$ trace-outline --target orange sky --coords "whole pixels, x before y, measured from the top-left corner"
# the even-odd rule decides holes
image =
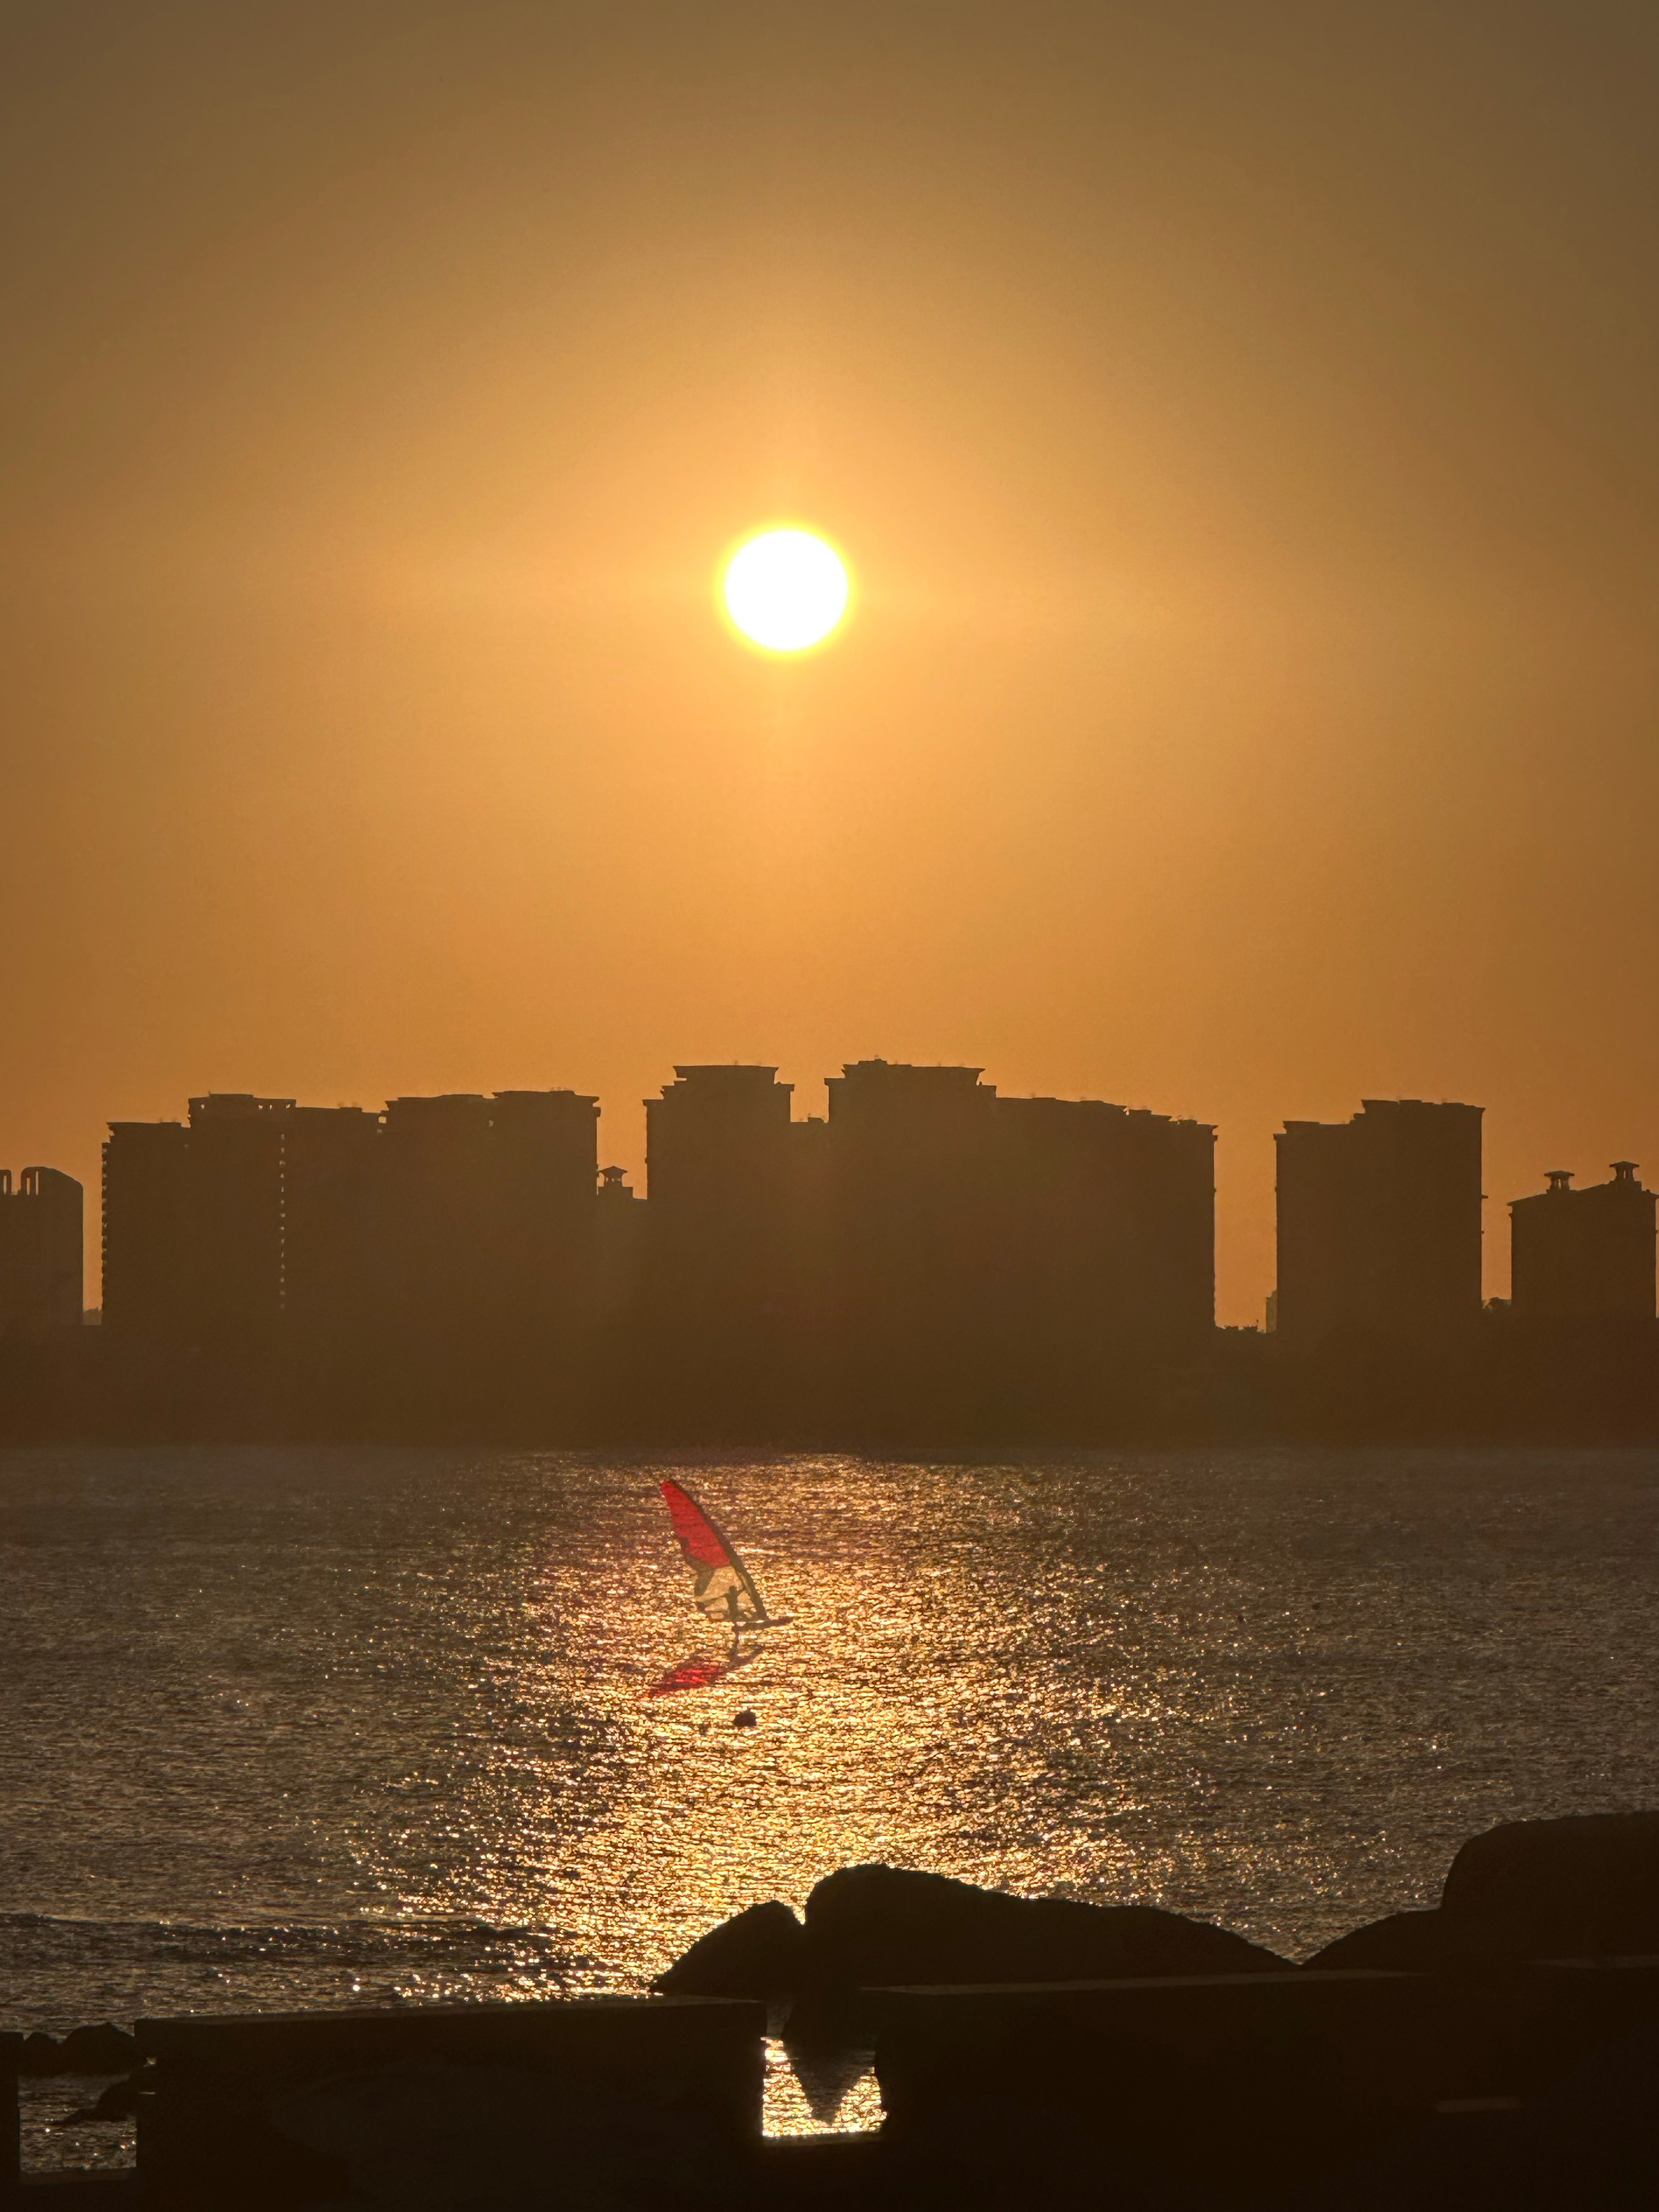
[[[1490,1288],[1507,1273],[1504,1200],[1562,1164],[1590,1176],[1629,1154],[1659,1181],[1656,625],[1659,19],[1646,2],[943,5],[284,4],[65,0],[0,9],[8,316],[0,350],[0,745],[5,749],[0,1164],[58,1164],[94,1184],[104,1120],[170,1114],[209,1086],[376,1103],[393,1092],[568,1084],[601,1094],[604,1157],[641,1164],[644,1097],[679,1059],[776,1060],[805,1111],[847,1057],[969,1060],[1006,1091],[1092,1094],[1218,1123],[1221,1317],[1254,1320],[1272,1279],[1272,1130],[1285,1115],[1345,1116],[1364,1094],[1466,1097],[1487,1106]],[[857,563],[860,611],[835,649],[791,666],[744,654],[713,613],[711,565],[735,532],[783,512],[821,524]]]

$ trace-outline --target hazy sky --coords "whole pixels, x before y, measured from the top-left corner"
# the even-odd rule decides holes
[[[602,1157],[641,1164],[643,1098],[680,1059],[776,1060],[805,1111],[847,1057],[971,1060],[1006,1091],[1097,1095],[1218,1123],[1221,1317],[1255,1319],[1272,1279],[1272,1129],[1286,1116],[1345,1117],[1363,1095],[1455,1097],[1486,1105],[1489,1287],[1504,1284],[1508,1200],[1560,1164],[1595,1178],[1627,1154],[1659,1182],[1659,884],[1652,858],[1659,708],[1659,14],[1649,0],[794,4],[40,0],[0,6],[4,234],[0,1164],[47,1161],[95,1182],[105,1119],[169,1115],[210,1086],[376,1104],[393,1092],[571,1085],[603,1097]],[[785,513],[832,532],[857,567],[859,611],[832,651],[785,666],[746,653],[714,617],[713,567],[734,532]]]

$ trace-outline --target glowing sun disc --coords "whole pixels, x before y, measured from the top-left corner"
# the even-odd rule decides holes
[[[776,653],[797,653],[820,642],[836,628],[846,611],[850,590],[846,568],[835,551],[823,539],[799,528],[776,528],[753,536],[737,550],[726,568],[724,580],[725,605],[736,628],[754,643]]]

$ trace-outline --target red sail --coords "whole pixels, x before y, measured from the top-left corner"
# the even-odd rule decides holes
[[[659,1484],[685,1565],[691,1577],[693,1601],[709,1620],[734,1631],[763,1623],[768,1617],[756,1586],[732,1546],[709,1516],[684,1488],[669,1480]]]

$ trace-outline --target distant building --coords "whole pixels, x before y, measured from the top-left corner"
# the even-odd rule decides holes
[[[491,1097],[492,1219],[487,1230],[495,1273],[492,1294],[507,1346],[517,1344],[526,1358],[571,1349],[592,1304],[596,1260],[599,1103],[594,1096],[561,1090],[499,1091]]]
[[[1546,1190],[1511,1202],[1511,1310],[1517,1317],[1547,1320],[1594,1320],[1622,1317],[1650,1322],[1656,1317],[1656,1216],[1659,1196],[1638,1183],[1635,1162],[1613,1162],[1612,1181],[1574,1191],[1571,1170],[1550,1170]]]
[[[191,1100],[189,1124],[112,1122],[104,1156],[105,1323],[118,1338],[225,1349],[254,1349],[278,1340],[330,1349],[338,1360],[366,1332],[397,1346],[461,1347],[521,1337],[527,1357],[544,1352],[550,1334],[574,1325],[590,1294],[597,1151],[595,1098],[561,1091],[392,1099],[381,1115],[355,1107],[301,1108],[295,1100],[214,1092]]]
[[[608,1322],[629,1305],[638,1293],[649,1206],[628,1184],[625,1170],[613,1164],[601,1170],[595,1212],[594,1312],[598,1319]]]
[[[791,1215],[792,1086],[777,1082],[775,1066],[747,1064],[677,1065],[674,1080],[646,1103],[648,1228],[641,1312],[647,1352],[667,1401],[718,1423],[739,1411],[752,1419],[787,1395],[783,1368],[794,1348]]]
[[[190,1196],[189,1133],[181,1122],[115,1121],[103,1148],[102,1235],[102,1325],[113,1340],[175,1345],[191,1342],[199,1305],[195,1289],[193,1225]]]
[[[394,1097],[385,1106],[376,1167],[374,1244],[376,1317],[387,1339],[428,1358],[440,1346],[455,1349],[458,1335],[475,1340],[486,1336],[498,1271],[489,1232],[494,1212],[495,1176],[489,1100],[483,1093]]]
[[[1300,1351],[1338,1337],[1435,1339],[1468,1326],[1481,1311],[1481,1108],[1461,1103],[1372,1099],[1346,1124],[1289,1121],[1276,1139],[1278,1249],[1275,1332],[1282,1345]]]
[[[218,1092],[190,1099],[186,1154],[190,1339],[198,1345],[251,1349],[271,1339],[281,1324],[284,1304],[284,1142],[295,1100]]]
[[[828,1082],[829,1273],[836,1397],[853,1419],[877,1431],[994,1419],[995,1380],[989,1365],[996,1339],[998,1235],[996,1093],[975,1066],[905,1065],[875,1059],[850,1063]]]
[[[1213,1129],[1098,1101],[1000,1097],[972,1066],[915,1066],[872,1060],[848,1064],[830,1084],[827,1164],[835,1329],[846,1393],[866,1421],[957,1418],[1007,1427],[1041,1419],[1085,1420],[1109,1381],[1134,1365],[1188,1357],[1206,1346],[1213,1327]]]
[[[620,1169],[598,1170],[597,1100],[569,1090],[395,1097],[380,1113],[224,1092],[192,1098],[187,1123],[112,1123],[105,1152],[105,1316],[113,1340],[279,1358],[268,1375],[296,1419],[407,1420],[459,1435],[485,1418],[531,1432],[552,1408],[715,1439],[832,1428],[981,1436],[1087,1431],[1143,1377],[1205,1350],[1213,1338],[1213,1129],[1095,1100],[1000,1097],[976,1068],[865,1060],[830,1079],[827,1117],[794,1119],[792,1089],[770,1065],[684,1064],[647,1108],[647,1197],[635,1198]],[[263,1385],[264,1360],[252,1358],[240,1382]]]
[[[283,1131],[282,1182],[282,1303],[285,1329],[319,1346],[349,1347],[359,1338],[380,1291],[376,1264],[376,1185],[381,1116],[357,1106],[314,1107],[295,1105],[285,1117]]]
[[[0,1170],[0,1335],[40,1339],[82,1324],[83,1291],[83,1194],[81,1183],[61,1171],[38,1165],[23,1168],[15,1189],[9,1170]]]
[[[1031,1379],[1052,1391],[1107,1364],[1141,1355],[1160,1360],[1195,1355],[1207,1347],[1214,1326],[1214,1130],[1211,1126],[1091,1100],[997,1097],[995,1108],[1005,1331],[1012,1342],[1024,1338]]]

